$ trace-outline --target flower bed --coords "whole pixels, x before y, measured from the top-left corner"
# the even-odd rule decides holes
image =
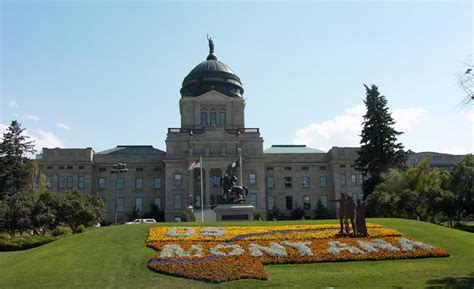
[[[245,278],[253,278],[266,280],[268,277],[262,265],[269,264],[299,263],[346,261],[381,260],[450,256],[447,252],[440,248],[403,236],[397,231],[374,224],[368,224],[370,237],[360,238],[336,237],[339,227],[335,225],[306,225],[262,227],[227,227],[223,228],[203,227],[184,227],[154,228],[150,229],[147,241],[148,246],[158,251],[148,262],[148,267],[158,272],[200,280],[212,282],[222,282]]]

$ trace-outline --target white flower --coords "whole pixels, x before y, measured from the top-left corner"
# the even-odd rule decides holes
[[[310,241],[304,242],[291,242],[285,241],[281,243],[281,244],[285,246],[289,246],[295,248],[299,255],[302,256],[313,256],[313,254],[310,248],[311,244],[311,242]]]
[[[187,227],[175,227],[171,228],[167,231],[166,236],[171,237],[188,237],[195,234],[195,230],[193,228]]]
[[[258,244],[252,243],[249,244],[249,248],[251,255],[251,256],[258,257],[263,255],[263,251],[275,257],[287,257],[287,253],[285,247],[275,242],[271,242],[270,241],[269,246],[263,246]]]
[[[214,255],[223,256],[231,256],[240,255],[244,253],[244,250],[242,249],[240,245],[234,244],[220,244],[215,246],[210,249],[210,253]],[[232,249],[232,251],[226,253],[219,250],[223,249],[227,249],[228,248]]]
[[[425,244],[417,241],[411,240],[401,237],[395,239],[400,243],[400,247],[401,246],[403,251],[411,252],[415,248],[419,248],[427,250],[431,250],[435,249],[435,247],[430,245]]]
[[[202,237],[203,236],[213,236],[215,237],[224,236],[226,233],[224,229],[225,228],[217,227],[206,227],[202,228],[200,233]]]
[[[379,251],[375,248],[377,248],[390,252],[398,252],[401,250],[396,247],[390,244],[383,240],[379,239],[375,239],[371,242],[361,241],[357,241],[360,247],[367,252],[375,252]]]
[[[200,245],[191,245],[188,251],[183,250],[181,246],[176,244],[166,244],[168,245],[164,245],[161,251],[160,258],[166,259],[164,258],[183,257],[202,257],[203,255],[203,247]]]
[[[350,253],[357,254],[362,254],[365,252],[355,247],[350,246],[345,243],[337,241],[333,241],[328,243],[329,247],[328,246],[327,252],[330,254],[338,254],[342,251],[349,251]]]

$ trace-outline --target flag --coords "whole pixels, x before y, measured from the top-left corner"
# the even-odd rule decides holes
[[[193,161],[193,163],[191,163],[191,164],[188,168],[187,170],[193,170],[197,168],[200,168],[201,166],[200,161],[199,163],[199,159],[198,161]]]
[[[240,158],[235,161],[236,162],[231,163],[227,166],[227,170],[230,171],[232,169],[238,167],[236,168],[240,168]]]

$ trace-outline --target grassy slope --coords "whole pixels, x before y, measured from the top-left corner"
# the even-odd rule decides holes
[[[370,219],[374,222],[396,229],[405,234],[446,249],[452,256],[448,258],[385,261],[328,263],[264,266],[270,277],[269,281],[242,280],[221,284],[211,284],[159,274],[147,269],[146,261],[155,252],[145,246],[145,239],[149,225],[137,225],[110,227],[91,230],[83,234],[66,237],[47,245],[25,251],[15,252],[0,252],[0,288],[67,288],[73,287],[96,288],[182,288],[227,287],[231,288],[252,287],[300,287],[304,288],[339,287],[353,288],[388,287],[419,288],[429,286],[456,284],[474,286],[474,249],[474,234],[417,221],[394,219]],[[303,223],[299,222],[252,222],[245,225],[262,225],[266,224],[277,225]],[[327,221],[305,221],[304,224],[319,223],[330,223]],[[244,225],[243,223],[224,223],[228,225]]]

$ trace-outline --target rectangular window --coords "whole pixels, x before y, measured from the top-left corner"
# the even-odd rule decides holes
[[[135,185],[136,189],[143,189],[143,178],[136,178],[136,182]]]
[[[292,188],[292,177],[285,177],[285,188]]]
[[[124,178],[119,178],[117,184],[117,188],[120,189],[124,189]]]
[[[143,210],[143,202],[141,197],[137,197],[135,201],[135,208],[138,210],[136,211],[142,212]]]
[[[362,185],[364,180],[364,177],[361,173],[359,176],[358,174],[359,180],[359,185]]]
[[[273,169],[274,171],[274,167],[266,167],[266,170],[272,171]]]
[[[102,177],[98,179],[98,185],[99,189],[106,189],[106,178],[104,177]]]
[[[62,170],[66,167],[63,166],[59,166],[58,169]]]
[[[73,176],[67,176],[66,179],[66,188],[68,189],[72,189],[73,187]]]
[[[201,207],[201,198],[198,194],[196,197],[195,195],[195,206],[200,207]]]
[[[85,184],[84,181],[84,176],[78,176],[78,189],[84,189]]]
[[[182,196],[181,194],[178,194],[174,195],[174,208],[177,209],[181,209],[182,207]]]
[[[309,176],[303,176],[302,179],[302,187],[305,188],[309,188],[310,186],[310,180]]]
[[[352,198],[354,203],[356,203],[359,198],[359,194],[357,193],[352,193]]]
[[[226,123],[226,113],[224,112],[220,112],[220,118],[219,123],[221,127],[224,127]]]
[[[274,188],[274,178],[272,177],[267,177],[266,186],[268,188]]]
[[[269,196],[268,198],[267,196],[267,210],[273,210],[275,206],[274,207],[275,200],[273,196]]]
[[[250,195],[249,193],[249,203],[255,207],[257,207],[257,195],[255,193],[251,193]]]
[[[345,174],[341,174],[340,177],[340,185],[342,186],[346,186],[346,176]]]
[[[98,171],[101,172],[105,172],[106,170],[106,168],[99,168]]]
[[[306,211],[307,210],[311,209],[310,201],[310,197],[309,195],[305,195],[304,197],[303,195],[303,207]]]
[[[52,170],[53,168],[53,166],[47,166],[47,170]]]
[[[303,165],[302,170],[309,170],[309,167],[305,166],[304,167]]]
[[[85,167],[83,166],[79,166],[78,169],[81,170],[85,169]]]
[[[181,186],[182,182],[182,178],[181,174],[174,174],[174,185],[177,186]]]
[[[217,124],[217,113],[215,111],[211,111],[210,114],[210,125],[212,126],[216,126]]]
[[[256,174],[252,173],[250,174],[249,175],[249,184],[252,185],[256,185]]]
[[[201,112],[201,126],[204,127],[207,125],[207,112]]]
[[[161,178],[157,177],[159,178],[154,178],[154,189],[157,190],[161,189]]]
[[[53,176],[47,176],[47,185],[46,183],[47,188],[52,188],[53,184]]]
[[[157,206],[160,211],[161,209],[161,198],[159,197],[155,197],[153,201],[153,204]]]
[[[67,166],[68,171],[69,170],[72,170],[73,168],[73,166]]]
[[[351,176],[351,183],[353,186],[357,185],[357,175],[353,174]]]
[[[154,171],[159,171],[157,172],[161,171],[161,168],[160,167],[156,167],[155,166]]]
[[[326,170],[326,166],[319,166],[319,170]]]
[[[211,176],[211,186],[214,187],[220,187],[220,183],[221,179],[219,176]]]
[[[120,197],[117,200],[117,212],[123,212],[124,210],[124,198]]]
[[[143,168],[136,168],[136,171],[139,172],[143,172]]]
[[[293,197],[291,196],[286,196],[286,209],[289,210],[293,210]]]
[[[65,187],[65,177],[63,176],[59,176],[58,181],[58,189],[64,189]]]
[[[343,164],[342,165],[341,163],[340,168],[345,168],[347,166]]]
[[[320,188],[326,188],[327,186],[327,180],[326,176],[320,176]]]
[[[284,170],[291,170],[291,167],[284,167]]]
[[[319,199],[323,205],[327,208],[328,206],[328,197],[325,195],[321,195],[319,198]]]

